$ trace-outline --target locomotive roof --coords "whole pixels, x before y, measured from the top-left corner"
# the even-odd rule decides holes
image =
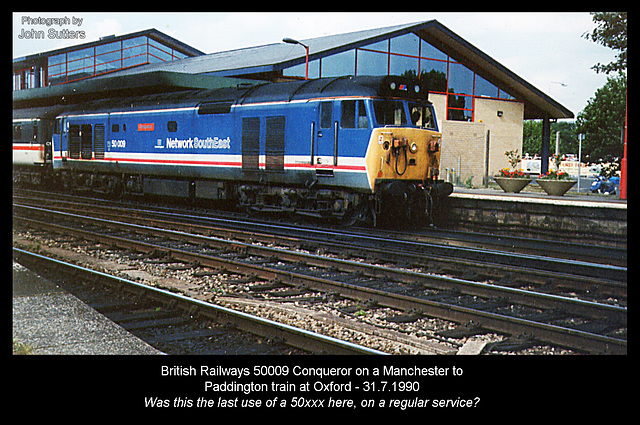
[[[250,89],[237,100],[239,104],[279,101],[301,100],[322,97],[345,96],[383,97],[409,97],[419,99],[427,99],[427,90],[422,87],[417,79],[409,77],[379,76],[344,76],[342,77],[326,78],[260,85]],[[417,92],[414,87],[418,87]]]
[[[196,90],[186,90],[177,92],[161,93],[132,97],[100,99],[68,106],[63,113],[103,112],[139,109],[153,109],[169,105],[173,107],[194,107],[207,102],[225,102],[244,105],[267,102],[277,102],[341,96],[354,97],[406,97],[427,101],[427,92],[419,83],[417,79],[409,77],[368,76],[326,78],[275,83],[269,83],[246,86],[241,85],[231,88]],[[417,92],[415,86],[419,87]]]

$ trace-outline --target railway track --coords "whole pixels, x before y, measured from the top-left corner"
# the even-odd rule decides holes
[[[13,253],[15,261],[49,276],[58,282],[62,280],[65,287],[92,307],[151,345],[168,354],[297,354],[314,353],[337,354],[385,354],[353,343],[322,335],[184,296],[179,294],[142,284],[23,250],[14,248]]]
[[[568,297],[397,268],[386,265],[374,265],[342,258],[333,258],[281,247],[284,238],[272,239],[270,243],[278,243],[280,247],[262,246],[266,241],[256,242],[257,235],[267,236],[267,231],[243,230],[244,238],[253,237],[251,243],[238,241],[239,234],[228,235],[198,217],[171,219],[171,212],[128,212],[127,220],[114,216],[113,206],[96,210],[91,217],[78,213],[78,206],[58,205],[55,210],[25,205],[22,199],[14,199],[14,220],[25,225],[37,226],[119,247],[164,257],[172,261],[240,274],[253,283],[252,293],[272,291],[303,296],[310,292],[335,293],[357,301],[395,309],[402,312],[396,315],[398,321],[427,316],[460,323],[460,328],[443,335],[466,335],[490,331],[511,335],[515,338],[524,335],[531,340],[593,353],[626,353],[626,307]],[[626,267],[588,264],[579,275],[573,272],[571,280],[563,275],[562,281],[578,281],[573,284],[605,286],[605,282],[616,283],[604,292],[626,292]],[[596,267],[610,271],[605,280],[592,276]],[[494,258],[506,257],[506,253],[495,254],[482,254]],[[535,272],[558,274],[562,272],[543,269]],[[475,266],[481,269],[494,260],[490,260]],[[517,267],[498,262],[498,268]],[[287,244],[297,236],[286,237]],[[346,241],[333,241],[337,244],[347,245]],[[316,243],[305,238],[306,245]],[[228,225],[225,231],[230,232],[233,226]],[[236,239],[223,239],[220,234]],[[407,245],[407,241],[400,241],[399,245]],[[411,250],[406,247],[405,258]],[[412,258],[420,258],[418,251]],[[549,258],[546,264],[555,264]],[[434,256],[430,252],[422,257]]]
[[[627,266],[594,263],[548,256],[539,256],[517,252],[479,248],[480,241],[496,239],[462,234],[462,240],[452,246],[450,233],[443,244],[425,243],[422,236],[414,237],[402,233],[394,239],[387,232],[372,235],[357,231],[352,231],[296,227],[290,225],[205,217],[178,211],[171,212],[166,210],[134,208],[110,205],[90,205],[94,216],[140,224],[145,226],[166,228],[205,235],[211,235],[251,243],[275,244],[294,250],[306,250],[331,254],[344,258],[359,258],[371,263],[393,263],[396,267],[409,268],[419,268],[431,274],[444,275],[465,280],[480,281],[511,287],[534,288],[543,292],[578,292],[584,299],[599,300],[614,297],[616,302],[625,302],[627,290],[626,284]],[[21,204],[35,206],[49,204],[57,210],[72,213],[81,213],[87,210],[87,203],[56,201],[39,198],[33,199],[13,198]],[[468,239],[476,239],[473,247],[468,246]],[[619,258],[617,262],[626,261],[626,250],[624,256]],[[554,242],[544,246],[556,246]],[[513,246],[510,241],[506,249]],[[436,237],[426,236],[432,240]]]
[[[141,205],[136,199],[132,202],[118,202],[106,199],[93,198],[89,200],[94,205],[127,207],[132,210],[142,212],[146,211],[161,215],[176,213],[177,209],[187,219],[205,221],[212,225],[220,223],[231,228],[238,228],[253,231],[267,231],[274,234],[305,235],[315,233],[324,234],[328,231],[343,234],[345,238],[360,238],[359,244],[369,238],[374,244],[384,240],[401,241],[420,244],[434,244],[440,246],[474,248],[510,253],[550,257],[567,260],[627,267],[627,248],[623,248],[562,241],[489,234],[476,232],[469,232],[435,228],[416,228],[409,231],[360,229],[353,227],[332,226],[329,221],[320,226],[308,221],[303,224],[296,222],[289,225],[259,219],[255,217],[243,219],[241,213],[230,217],[230,213],[204,208],[174,209],[167,207],[165,202],[162,206]],[[20,189],[14,191],[14,198],[38,200],[42,202],[60,201],[75,202],[81,205],[87,202],[87,198],[66,194]]]

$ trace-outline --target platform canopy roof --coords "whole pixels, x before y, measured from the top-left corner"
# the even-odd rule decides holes
[[[159,42],[168,47],[173,48],[189,56],[203,55],[204,53],[182,42],[155,29],[150,29],[118,36],[113,35],[100,38],[100,40],[86,43],[29,55],[13,59],[13,70],[30,67],[32,64],[41,60],[45,60],[49,57],[65,53],[98,46],[105,44],[117,42],[142,36],[147,36],[154,40]]]
[[[452,57],[490,82],[503,89],[525,103],[525,119],[558,118],[573,118],[574,114],[565,107],[471,44],[437,21],[430,21],[407,24],[301,40],[310,50],[310,61],[408,33],[414,33],[421,38]],[[253,78],[279,72],[286,68],[303,63],[305,59],[305,49],[282,42],[203,55],[172,62],[153,64],[128,70],[118,71],[116,75],[135,74],[162,70],[180,73]]]
[[[104,98],[115,98],[182,91],[203,89],[207,90],[225,88],[239,88],[262,84],[265,81],[225,77],[193,75],[166,71],[153,71],[141,74],[119,75],[110,75],[108,80],[96,78],[91,78],[67,84],[17,91],[13,91],[13,104],[14,110],[22,108],[44,107],[44,106],[72,104]]]

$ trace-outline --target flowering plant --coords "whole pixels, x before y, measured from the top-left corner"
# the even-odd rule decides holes
[[[550,171],[546,174],[541,174],[538,179],[549,180],[570,180],[570,177],[567,172],[561,171],[551,170],[553,171]]]
[[[500,177],[515,178],[526,178],[526,175],[520,170],[515,170],[513,171],[508,168],[502,168],[499,172],[498,176]]]
[[[521,156],[518,151],[518,149],[514,149],[516,150],[509,151],[505,151],[504,155],[507,156],[509,162],[511,166],[511,168],[515,169],[520,161],[521,160]]]

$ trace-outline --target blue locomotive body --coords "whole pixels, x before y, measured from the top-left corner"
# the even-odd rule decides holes
[[[405,193],[421,192],[404,207],[423,210],[429,207],[429,194],[423,192],[443,182],[437,181],[440,137],[432,108],[417,80],[386,77],[342,77],[338,78],[263,84],[255,86],[156,94],[126,98],[98,100],[77,105],[55,115],[52,136],[52,170],[65,186],[108,192],[175,196],[195,199],[232,200],[243,206],[263,210],[282,210],[322,216],[374,216],[380,212],[384,191],[397,193],[398,187],[389,188],[391,183],[401,181]]]

